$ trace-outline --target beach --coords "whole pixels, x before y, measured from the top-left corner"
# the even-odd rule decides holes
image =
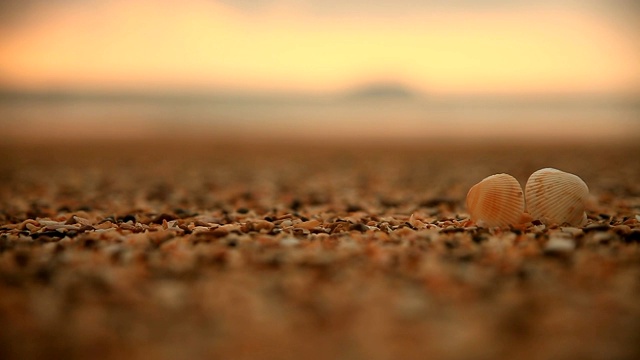
[[[142,358],[327,359],[391,359],[395,358],[488,359],[516,357],[522,359],[630,359],[638,357],[640,270],[640,165],[634,158],[639,146],[631,143],[548,145],[501,143],[352,141],[344,143],[252,139],[202,140],[168,138],[89,142],[76,139],[6,143],[1,147],[0,228],[0,353],[4,359],[67,358],[131,359]],[[590,187],[587,225],[544,225],[538,221],[504,228],[482,228],[471,222],[464,202],[468,189],[487,175],[504,172],[513,175],[523,186],[532,171],[549,166],[579,175]]]

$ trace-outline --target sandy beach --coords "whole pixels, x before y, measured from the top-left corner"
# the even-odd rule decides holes
[[[0,151],[0,356],[4,359],[66,358],[125,359],[219,358],[226,359],[498,359],[630,359],[639,357],[640,325],[640,162],[634,160],[640,149],[631,143],[557,145],[365,142],[340,143],[275,140],[211,141],[166,138],[162,140],[85,142],[78,140],[3,144]],[[550,166],[579,175],[590,187],[586,226],[544,225],[538,221],[502,228],[482,228],[471,222],[464,204],[468,188],[490,174],[507,172],[523,185],[534,170]]]

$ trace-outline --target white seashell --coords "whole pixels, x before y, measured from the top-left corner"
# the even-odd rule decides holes
[[[510,175],[502,173],[490,176],[484,179],[480,182],[472,187],[467,194],[466,205],[472,220],[482,226],[490,227],[511,225],[520,223],[524,211],[525,205],[523,193],[522,189],[518,181]]]
[[[589,189],[583,180],[575,175],[551,168],[544,168],[533,173],[529,178],[525,187],[525,197],[528,211],[534,219],[538,219],[547,225],[554,224],[569,224],[573,226],[582,226],[586,221],[585,204],[589,195]]]

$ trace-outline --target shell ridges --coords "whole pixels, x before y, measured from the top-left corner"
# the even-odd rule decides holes
[[[554,168],[544,168],[533,173],[529,178],[525,187],[525,196],[527,209],[531,216],[540,220],[547,225],[554,224],[562,224],[567,223],[573,226],[582,226],[586,222],[585,203],[589,194],[589,190],[585,182],[577,176]]]
[[[480,225],[491,227],[518,224],[524,211],[525,203],[522,189],[518,181],[510,175],[502,173],[493,175],[486,178],[471,188],[467,194],[466,205],[472,219]]]

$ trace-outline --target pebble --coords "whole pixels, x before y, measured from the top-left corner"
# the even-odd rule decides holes
[[[591,224],[587,226],[586,226],[582,229],[585,233],[593,231],[607,231],[611,228],[610,227],[608,224],[594,223],[596,224]]]
[[[576,246],[574,240],[561,237],[551,237],[546,244],[544,250],[548,252],[570,252],[574,250]]]
[[[287,247],[298,246],[296,245],[300,244],[300,240],[292,236],[288,236],[281,239],[280,242],[281,245]]]
[[[611,234],[607,232],[597,232],[599,233],[594,234],[592,238],[593,241],[598,243],[603,242],[610,241],[612,238],[612,234]]]
[[[18,225],[18,229],[23,230],[26,228],[30,230],[31,232],[30,228],[37,228],[41,225],[40,224],[38,221],[31,219],[27,219]]]
[[[266,230],[267,232],[272,230],[275,226],[273,223],[265,220],[259,220],[253,223],[253,229],[258,230],[256,231]]]
[[[60,229],[75,230],[79,229],[81,227],[78,225],[69,225],[62,223],[58,223],[54,224],[46,225],[45,228],[47,230],[56,230]]]
[[[567,233],[571,234],[573,236],[578,236],[583,234],[583,230],[579,228],[573,227],[561,227],[561,231]]]
[[[114,224],[110,221],[106,221],[94,226],[95,229],[98,230],[104,230],[112,228],[114,228]]]
[[[83,225],[90,226],[92,225],[92,222],[89,220],[85,218],[77,216],[73,216],[73,220],[74,218],[76,222]]]
[[[322,224],[321,223],[321,222],[317,220],[308,220],[310,221],[306,221],[293,225],[295,229],[296,228],[300,228],[308,230],[310,230]]]
[[[627,225],[617,225],[613,227],[613,231],[617,234],[622,235],[626,235],[630,233],[631,232],[631,228]]]

